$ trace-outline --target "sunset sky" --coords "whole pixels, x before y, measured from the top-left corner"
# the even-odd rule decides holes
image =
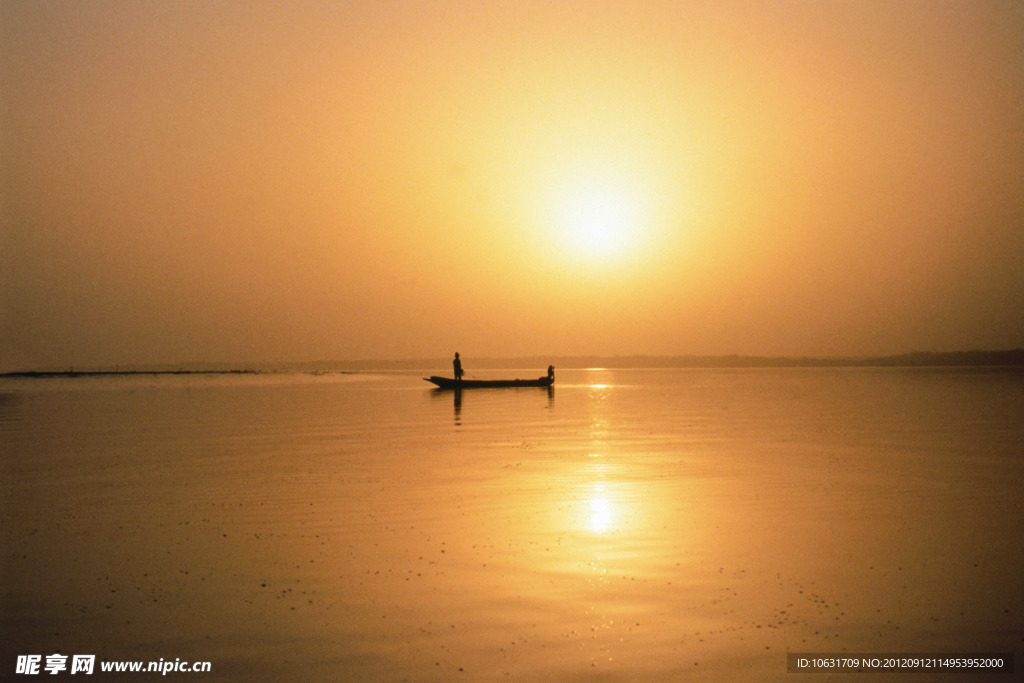
[[[1024,3],[974,1],[652,2],[28,2],[1,0],[0,10],[0,370],[132,363],[243,362],[483,356],[655,354],[850,355],[1024,347]]]

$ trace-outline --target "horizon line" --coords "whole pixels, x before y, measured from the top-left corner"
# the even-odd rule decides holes
[[[993,350],[933,351],[915,351],[897,354],[873,355],[790,356],[734,354],[680,354],[674,355],[622,354],[612,355],[590,354],[566,355],[482,356],[473,361],[480,369],[494,363],[498,367],[509,367],[513,364],[559,364],[563,367],[581,369],[593,367],[636,368],[851,367],[925,367],[929,366],[962,367],[1011,367],[1024,366],[1024,348]],[[364,372],[375,369],[382,370],[419,369],[450,363],[449,359],[440,357],[417,358],[296,361],[272,361],[233,363],[199,361],[184,363],[141,363],[83,366],[48,366],[0,372],[0,377],[63,376],[131,374],[245,374],[295,372]]]

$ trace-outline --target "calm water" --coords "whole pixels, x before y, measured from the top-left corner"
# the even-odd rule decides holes
[[[186,675],[197,680],[339,680],[675,678],[787,680],[785,652],[1021,652],[1024,629],[1024,425],[1024,374],[1014,371],[951,369],[718,369],[710,370],[559,370],[557,388],[435,392],[418,374],[83,377],[0,382],[0,448],[2,452],[2,666],[12,672],[17,654],[96,654],[99,659],[210,660],[213,673]]]

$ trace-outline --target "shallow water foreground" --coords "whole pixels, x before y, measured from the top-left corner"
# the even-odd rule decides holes
[[[559,370],[557,388],[435,392],[415,374],[124,377],[5,380],[0,385],[0,442],[2,446],[2,667],[11,674],[18,654],[95,654],[98,660],[210,661],[211,673],[173,674],[180,680],[665,680],[787,680],[786,652],[1020,652],[1024,630],[1024,496],[1024,374],[1011,371],[930,369],[770,369],[761,370]]]

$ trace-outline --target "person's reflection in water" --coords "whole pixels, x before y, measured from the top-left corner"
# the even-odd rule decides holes
[[[462,391],[459,387],[454,390],[454,421],[456,426],[461,426]]]

